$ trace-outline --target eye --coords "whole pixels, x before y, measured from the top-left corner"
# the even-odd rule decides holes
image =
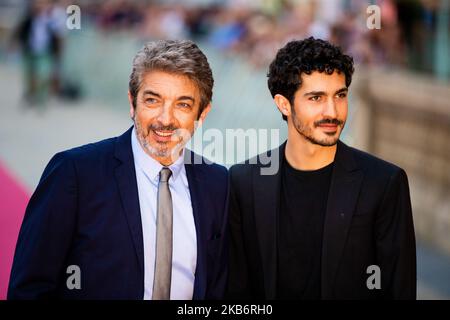
[[[309,98],[309,100],[314,101],[319,101],[321,97],[319,96],[313,96]]]
[[[191,107],[190,104],[182,102],[178,103],[178,106],[184,108],[190,108]]]
[[[338,96],[337,94],[338,98],[342,98],[340,99],[345,98],[347,97],[347,93],[345,92],[341,92],[343,93],[339,93]]]
[[[158,102],[157,99],[153,98],[148,98],[144,101],[148,104],[154,104]]]

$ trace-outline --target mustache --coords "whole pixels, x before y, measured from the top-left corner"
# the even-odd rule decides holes
[[[335,118],[333,119],[324,119],[314,122],[314,126],[316,127],[321,125],[324,124],[332,124],[336,125],[341,126],[343,125],[344,121]]]
[[[148,129],[148,131],[152,130],[163,131],[174,131],[179,129],[180,128],[174,125],[175,124],[164,125],[160,123],[155,123],[157,124],[150,124],[147,129]]]

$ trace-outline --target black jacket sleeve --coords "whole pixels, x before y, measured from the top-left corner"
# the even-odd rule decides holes
[[[229,228],[230,242],[229,255],[229,271],[226,296],[227,299],[248,299],[252,298],[246,253],[245,252],[243,230],[243,224],[240,207],[236,193],[236,181],[233,181],[238,178],[235,176],[236,172],[233,167],[230,170],[230,190],[229,213]]]
[[[381,288],[383,295],[386,299],[416,299],[416,250],[414,228],[409,189],[406,173],[402,170],[398,170],[391,177],[377,215],[375,225],[376,255],[377,261],[381,274]]]

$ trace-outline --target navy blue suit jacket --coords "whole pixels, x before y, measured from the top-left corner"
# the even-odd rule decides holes
[[[54,156],[45,169],[37,188],[29,201],[19,235],[9,284],[8,299],[62,298],[67,299],[142,299],[144,294],[144,257],[142,227],[134,162],[131,145],[131,128],[123,135],[59,153]],[[197,263],[193,299],[221,299],[225,289],[227,258],[226,237],[228,190],[228,176],[226,168],[218,165],[191,161],[185,165],[193,209],[197,238]],[[68,289],[66,282],[73,272],[68,273],[67,268],[72,265],[80,266],[81,289]],[[192,160],[204,160],[186,149],[185,155]]]

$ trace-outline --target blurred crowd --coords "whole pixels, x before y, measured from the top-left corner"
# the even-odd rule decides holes
[[[89,15],[93,22],[105,31],[127,28],[134,28],[143,39],[165,38],[189,38],[206,41],[226,53],[242,55],[254,67],[266,67],[278,49],[291,39],[312,36],[328,40],[341,46],[346,51],[353,55],[358,63],[407,67],[426,71],[431,69],[429,56],[427,52],[428,42],[434,38],[437,13],[441,0],[271,0],[253,0],[206,1],[207,5],[184,4],[180,1],[161,2],[157,1],[112,0],[104,2],[97,2],[88,4]],[[367,12],[367,7],[372,4],[378,5],[381,10],[381,30],[367,28],[367,20],[371,14]]]
[[[311,36],[328,40],[339,45],[359,63],[381,66],[395,66],[431,72],[433,59],[430,47],[435,38],[436,20],[437,13],[444,0],[239,0],[217,1],[154,1],[120,0],[97,1],[79,0],[83,25],[96,28],[104,33],[130,31],[142,40],[186,38],[208,44],[218,49],[226,55],[243,57],[252,67],[266,69],[275,54],[287,41]],[[23,16],[12,34],[13,41],[22,47],[26,80],[26,98],[32,101],[38,101],[42,86],[50,84],[50,92],[60,96],[77,97],[77,87],[61,79],[61,62],[67,30],[66,24],[67,14],[66,9],[71,1],[51,0],[27,0]],[[368,29],[367,20],[374,13],[367,13],[367,7],[372,4],[379,5],[381,16],[381,29]]]

